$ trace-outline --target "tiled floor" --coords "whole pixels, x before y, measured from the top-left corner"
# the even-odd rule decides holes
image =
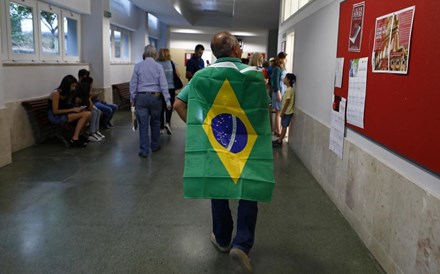
[[[185,125],[174,114],[173,121],[173,136],[161,136],[162,149],[146,159],[138,157],[138,134],[130,130],[130,112],[120,111],[114,121],[115,127],[104,132],[107,137],[105,141],[98,143],[90,143],[86,149],[67,149],[58,140],[49,141],[37,147],[28,148],[13,154],[13,163],[0,169],[0,273],[232,273],[228,255],[217,252],[208,239],[211,231],[210,204],[209,200],[187,200],[182,197],[182,173],[183,169]],[[286,147],[274,151],[276,177],[277,181],[272,203],[260,203],[255,245],[250,255],[256,273],[357,273],[384,273],[331,201],[292,151]],[[232,201],[233,209],[238,203]]]

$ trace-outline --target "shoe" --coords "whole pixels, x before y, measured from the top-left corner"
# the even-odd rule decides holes
[[[240,273],[249,273],[247,274],[253,273],[253,270],[248,256],[245,252],[238,248],[235,247],[231,249],[229,254],[232,261],[234,265],[235,270],[239,272]]]
[[[101,138],[99,137],[94,133],[95,134],[92,134],[88,136],[88,140],[92,142],[96,142],[101,141]]]
[[[79,139],[77,140],[79,140],[86,143],[89,142],[88,137],[90,135],[81,135],[83,134],[79,135]]]
[[[171,127],[170,127],[169,123],[166,123],[165,128],[167,132],[168,135],[172,135]]]
[[[94,133],[102,139],[105,139],[105,135],[104,135],[99,131],[98,131]]]
[[[108,128],[112,128],[113,126],[111,122],[107,122],[106,125]]]
[[[70,142],[70,146],[73,147],[79,147],[77,148],[85,147],[87,146],[87,142],[83,142],[83,141],[79,139],[75,140],[71,139]]]
[[[153,149],[154,148],[150,149],[153,151],[151,152],[156,152],[160,150],[161,148],[160,144],[159,146]]]
[[[282,143],[278,142],[278,140],[274,140],[273,142],[272,140],[272,147],[276,148],[277,147],[282,147]]]
[[[139,151],[138,156],[142,158],[147,158],[148,156],[148,154],[144,154],[140,152]]]
[[[213,232],[211,234],[211,241],[216,248],[221,252],[226,253],[230,251],[231,247],[229,246],[220,246],[216,240],[216,238]]]
[[[164,135],[164,129],[160,129],[160,135]]]

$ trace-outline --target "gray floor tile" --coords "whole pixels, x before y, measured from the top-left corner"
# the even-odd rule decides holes
[[[91,144],[85,149],[67,149],[58,140],[51,140],[36,147],[28,148],[13,154],[13,163],[0,169],[0,273],[232,273],[228,255],[217,252],[210,242],[211,221],[209,200],[188,200],[183,198],[182,178],[184,158],[185,127],[175,114],[173,118],[173,136],[163,135],[161,141],[162,149],[145,159],[138,157],[138,133],[130,130],[130,112],[120,110],[114,118],[114,128],[102,132],[106,135],[106,141]],[[274,152],[276,184],[272,203],[260,203],[255,245],[250,254],[256,273],[383,273],[379,266],[322,189],[292,151],[287,146]],[[231,201],[231,208],[235,215],[237,201]]]

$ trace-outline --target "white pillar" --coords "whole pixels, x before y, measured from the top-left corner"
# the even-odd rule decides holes
[[[11,139],[10,126],[9,121],[9,111],[5,108],[4,93],[5,95],[3,76],[3,67],[2,58],[0,58],[0,149],[0,168],[12,162]],[[2,45],[2,28],[0,28],[0,45]]]
[[[109,38],[110,24],[109,18],[104,18],[104,11],[110,11],[109,0],[95,0],[90,1],[91,9],[91,14],[82,17],[81,26],[82,31],[81,62],[89,63],[91,75],[94,79],[94,87],[106,89],[110,88],[111,81],[110,80],[110,54],[109,50],[110,44]]]

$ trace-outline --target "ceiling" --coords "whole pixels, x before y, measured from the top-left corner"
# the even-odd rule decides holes
[[[240,31],[256,31],[277,29],[279,22],[279,12],[280,0],[130,0],[133,4],[157,17],[160,21],[175,28],[194,28],[201,27],[224,28],[232,29]]]

